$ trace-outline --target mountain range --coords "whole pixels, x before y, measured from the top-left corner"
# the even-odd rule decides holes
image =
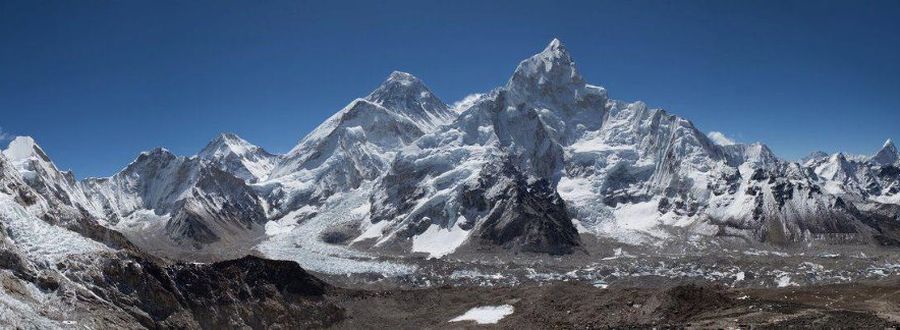
[[[632,244],[682,239],[665,228],[687,228],[690,234],[781,244],[836,238],[894,244],[895,234],[886,223],[898,221],[898,150],[889,139],[873,157],[813,154],[801,163],[781,160],[764,143],[717,145],[688,120],[639,102],[629,103],[610,99],[605,88],[588,84],[577,71],[570,53],[555,39],[543,51],[521,62],[506,85],[480,95],[456,113],[418,79],[407,73],[395,72],[368,96],[353,101],[307,135],[288,153],[275,156],[229,132],[219,135],[195,156],[177,156],[162,148],[144,152],[114,176],[76,181],[71,173],[58,170],[45,152],[29,137],[16,137],[3,153],[11,174],[45,200],[36,214],[64,224],[80,216],[91,216],[104,226],[130,236],[155,237],[177,252],[234,246],[250,247],[265,238],[265,223],[286,218],[299,222],[316,216],[346,194],[361,195],[363,202],[345,211],[366,209],[355,229],[341,235],[345,241],[372,241],[368,248],[395,247],[405,251],[444,254],[465,243],[556,254],[571,253],[579,244],[579,232],[611,237]]]
[[[3,238],[0,267],[37,285],[41,293],[65,282],[77,283],[73,294],[104,300],[129,300],[132,305],[164,297],[136,293],[151,284],[182,283],[169,277],[212,271],[205,268],[159,269],[154,260],[201,262],[238,258],[247,254],[297,261],[302,266],[321,273],[376,272],[384,274],[407,272],[412,268],[384,261],[384,257],[424,256],[431,258],[520,254],[549,255],[590,254],[596,251],[584,241],[591,236],[633,246],[662,247],[678,244],[704,248],[708,242],[779,247],[842,243],[894,247],[900,243],[900,154],[890,139],[872,157],[816,152],[800,161],[781,160],[764,143],[718,145],[688,120],[642,103],[612,100],[605,88],[587,83],[577,70],[572,56],[562,43],[554,39],[543,51],[520,62],[506,84],[469,100],[455,110],[439,99],[421,80],[405,72],[394,72],[369,95],[352,101],[308,134],[287,154],[273,154],[230,133],[220,134],[194,156],[178,156],[160,147],[143,153],[111,177],[77,180],[71,172],[59,170],[45,151],[30,137],[15,137],[0,156],[0,234]],[[172,311],[124,311],[139,323],[199,307],[185,303],[186,289],[172,286]],[[36,312],[27,304],[1,304],[26,319]],[[125,291],[109,287],[112,279],[129,283]],[[265,268],[287,266],[242,258],[242,263],[263,263]],[[30,296],[59,300],[38,292]]]

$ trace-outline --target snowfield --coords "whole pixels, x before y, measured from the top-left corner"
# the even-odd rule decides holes
[[[42,262],[48,264],[55,264],[73,255],[94,255],[111,250],[104,245],[65,229],[51,225],[32,215],[10,197],[4,194],[0,194],[0,219],[6,229],[8,238],[13,240],[14,245],[24,252],[29,259],[35,262]]]

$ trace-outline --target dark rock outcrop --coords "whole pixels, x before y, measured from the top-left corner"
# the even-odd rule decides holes
[[[554,254],[568,254],[581,244],[577,230],[573,224],[562,199],[545,178],[528,183],[525,177],[509,161],[499,166],[488,165],[483,177],[472,191],[485,192],[489,190],[497,192],[479,196],[470,194],[465,201],[475,208],[486,205],[489,212],[477,229],[476,235],[484,241],[507,249]],[[497,185],[503,187],[498,190]]]
[[[128,312],[144,326],[151,328],[195,328],[214,329],[248,327],[258,329],[275,327],[298,328],[321,328],[335,323],[343,318],[343,311],[325,299],[325,294],[336,289],[309,274],[294,262],[269,260],[250,256],[239,259],[210,264],[181,264],[165,267],[131,254],[128,258],[108,259],[95,281],[98,295],[110,300]]]

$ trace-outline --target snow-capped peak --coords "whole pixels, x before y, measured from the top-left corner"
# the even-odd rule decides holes
[[[416,84],[422,84],[421,80],[409,73],[400,71],[393,71],[385,82],[385,84],[390,83],[398,83],[402,85],[409,86]]]
[[[156,158],[157,157],[172,158],[177,157],[167,149],[162,147],[156,147],[148,151],[141,152],[138,158],[139,159],[148,157],[152,157]]]
[[[295,174],[310,160],[326,159],[332,156],[343,158],[345,149],[353,150],[353,157],[367,158],[357,160],[367,162],[377,159],[377,163],[387,163],[387,157],[393,155],[393,151],[403,146],[427,132],[431,132],[456,118],[457,114],[441,101],[417,78],[409,73],[394,71],[381,85],[364,98],[357,99],[330,117],[302,139],[273,169],[268,179],[273,179]],[[328,172],[329,165],[325,165],[323,172]],[[368,168],[367,173],[374,169]]]
[[[553,39],[547,47],[541,52],[521,62],[518,66],[513,76],[509,81],[507,86],[513,89],[527,85],[535,84],[539,85],[552,84],[556,85],[563,84],[568,84],[574,81],[578,84],[585,85],[581,78],[575,70],[574,62],[571,57],[568,51],[558,39]]]
[[[871,158],[872,162],[883,165],[887,165],[897,163],[900,159],[900,155],[896,147],[891,139],[887,139],[884,144],[882,148]]]
[[[529,103],[536,107],[549,109],[572,110],[584,108],[578,104],[588,103],[605,104],[607,97],[606,90],[602,87],[588,85],[576,70],[574,62],[568,51],[558,40],[554,39],[543,51],[520,62],[512,76],[505,87],[513,103]]]
[[[551,40],[551,41],[541,54],[545,54],[545,56],[562,58],[571,63],[571,58],[568,51],[559,39],[555,38]]]
[[[15,162],[25,160],[36,156],[48,163],[50,160],[40,146],[38,146],[33,138],[28,136],[16,136],[9,144],[6,150],[3,151],[4,156],[11,161]]]
[[[394,71],[389,76],[382,84],[364,99],[388,110],[408,118],[426,130],[430,130],[453,119],[457,115],[450,108],[434,95],[432,91],[418,78],[406,72]]]
[[[369,94],[365,99],[372,102],[389,108],[392,105],[405,98],[420,99],[427,99],[436,98],[421,80],[409,73],[398,71],[393,71],[383,83]]]
[[[221,133],[209,143],[198,155],[198,157],[213,164],[220,169],[242,179],[250,182],[254,182],[267,176],[274,166],[275,156],[269,153],[260,147],[254,145],[232,133]]]
[[[249,153],[254,153],[262,151],[261,147],[256,146],[241,138],[235,134],[226,132],[227,133],[221,133],[204,147],[198,155],[202,159],[210,159],[223,156],[229,153],[233,153],[239,155],[245,155]]]
[[[759,164],[771,164],[776,163],[778,159],[768,146],[759,142],[756,142],[749,145],[745,153],[748,161]]]

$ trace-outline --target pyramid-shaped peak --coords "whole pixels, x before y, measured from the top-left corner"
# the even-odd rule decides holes
[[[559,39],[555,38],[550,41],[550,42],[541,54],[552,55],[560,57],[569,57],[568,51]]]
[[[553,39],[542,52],[538,53],[523,61],[519,64],[513,76],[530,77],[534,79],[538,77],[555,76],[558,78],[571,79],[578,76],[575,70],[574,63],[568,51],[558,39]]]
[[[553,38],[548,45],[547,49],[553,49],[562,47],[562,43],[561,42],[558,38]]]
[[[897,149],[892,140],[893,139],[887,139],[880,150],[871,158],[871,161],[877,164],[886,165],[894,164],[900,161],[900,154]]]
[[[383,107],[390,111],[408,116],[416,122],[429,118],[438,118],[445,119],[451,117],[449,107],[445,104],[418,78],[409,73],[394,70],[380,86],[367,96],[364,100]]]
[[[553,39],[544,50],[520,62],[506,86],[507,90],[520,99],[534,99],[543,95],[560,100],[568,100],[578,103],[577,99],[590,94],[595,94],[600,98],[605,97],[605,92],[598,88],[590,89],[575,68],[575,63],[567,50],[558,39]]]
[[[225,132],[219,134],[202,149],[198,156],[204,159],[214,158],[220,156],[230,153],[241,155],[251,152],[257,152],[260,148],[254,145],[235,134],[229,132]]]
[[[394,97],[399,96],[411,96],[415,97],[422,96],[431,96],[431,92],[420,79],[409,73],[400,71],[393,71],[381,85],[368,95],[366,99],[379,104],[379,100],[390,96]]]
[[[404,84],[409,84],[422,83],[419,79],[413,75],[409,73],[400,71],[393,71],[388,77],[384,83],[397,82]]]
[[[224,132],[217,135],[217,139],[224,140],[244,140],[240,138],[240,137],[233,133],[229,132]]]
[[[224,132],[218,134],[208,145],[207,147],[217,145],[223,144],[228,145],[249,145],[249,142],[248,142],[237,135],[233,133],[229,132]]]
[[[523,64],[527,62],[535,62],[540,61],[546,63],[548,67],[564,65],[565,66],[573,66],[574,64],[569,52],[559,39],[554,38],[541,52],[524,61]]]

